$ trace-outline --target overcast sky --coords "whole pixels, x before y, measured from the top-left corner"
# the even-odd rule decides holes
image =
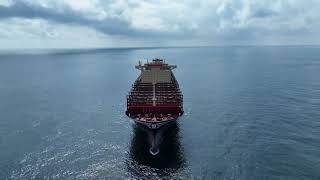
[[[147,1],[137,0],[0,0],[0,48],[78,48],[111,47],[172,46],[234,45],[288,45],[311,44],[320,44],[320,0],[184,0],[151,0]]]

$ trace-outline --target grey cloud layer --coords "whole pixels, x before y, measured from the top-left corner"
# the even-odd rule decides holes
[[[66,6],[58,7],[61,9],[58,11],[53,8],[49,8],[27,3],[23,1],[15,1],[8,7],[4,6],[0,6],[0,18],[6,18],[15,17],[31,19],[34,18],[39,18],[60,23],[75,24],[88,26],[108,34],[133,34],[138,32],[133,31],[128,29],[128,23],[120,19],[112,18],[106,18],[102,20],[98,20],[87,18],[85,14],[73,10]]]
[[[114,35],[135,36],[142,37],[163,36],[172,37],[170,36],[180,37],[188,32],[188,29],[184,29],[183,32],[161,31],[154,29],[137,28],[132,26],[132,22],[128,21],[135,21],[135,17],[130,17],[131,20],[128,20],[128,18],[124,18],[121,13],[127,9],[120,9],[116,14],[112,7],[107,7],[101,11],[105,13],[109,11],[112,13],[102,18],[98,18],[93,16],[90,16],[84,12],[77,10],[71,9],[73,8],[64,4],[59,4],[59,6],[50,6],[46,7],[36,3],[28,1],[22,0],[12,0],[10,6],[4,6],[0,5],[0,19],[17,17],[16,18],[36,19],[35,18],[42,19],[58,23],[68,24],[73,25],[71,24],[81,25],[89,27],[106,34]],[[129,9],[135,7],[135,3],[128,3],[127,6],[121,7]],[[153,21],[152,17],[150,17],[150,21]],[[148,19],[147,15],[145,18]],[[101,7],[103,4],[101,2]]]
[[[0,5],[0,20],[16,17],[24,19],[43,19],[52,22],[70,25],[74,24],[88,27],[109,35],[118,35],[141,38],[144,37],[163,38],[167,37],[179,39],[196,38],[209,39],[213,41],[245,40],[248,41],[257,41],[268,36],[275,39],[280,36],[301,36],[318,33],[320,28],[319,21],[320,16],[318,12],[320,9],[320,3],[316,0],[305,1],[299,0],[277,0],[273,1],[265,0],[227,0],[205,1],[192,1],[188,0],[184,2],[178,1],[138,1],[134,0],[128,1],[123,0],[115,1],[111,0],[107,2],[103,1],[94,1],[98,3],[102,16],[94,15],[80,9],[72,8],[77,6],[77,1],[73,1],[74,4],[54,3],[56,1],[44,1],[36,0],[32,2],[24,0],[11,0],[9,6],[4,6]],[[90,4],[90,0],[85,1]],[[42,2],[47,2],[44,6]]]

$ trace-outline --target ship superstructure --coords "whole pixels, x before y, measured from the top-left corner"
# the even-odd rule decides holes
[[[171,65],[167,64],[164,60],[160,59],[155,59],[151,62],[145,63],[143,66],[139,60],[139,64],[135,67],[141,71],[140,75],[137,79],[132,86],[132,88],[127,97],[127,109],[126,114],[133,119],[138,123],[145,125],[152,129],[156,129],[167,123],[177,120],[179,116],[183,115],[183,96],[180,90],[179,85],[172,71],[174,69],[178,67],[175,65]]]

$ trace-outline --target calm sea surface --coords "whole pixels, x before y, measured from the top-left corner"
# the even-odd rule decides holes
[[[320,47],[312,46],[302,47],[217,47],[195,48],[117,49],[42,51],[0,52],[0,179],[180,179],[195,179],[284,180],[320,179]],[[160,154],[154,157],[149,155],[146,134],[125,116],[126,95],[139,73],[133,66],[141,59],[151,59],[156,57],[165,58],[169,63],[178,65],[175,74],[183,93],[185,113],[167,135],[160,149]]]

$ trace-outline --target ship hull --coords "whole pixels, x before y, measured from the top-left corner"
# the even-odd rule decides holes
[[[179,85],[172,71],[177,66],[165,64],[163,60],[157,59],[143,65],[139,64],[136,68],[141,70],[141,75],[137,78],[127,96],[127,106],[126,115],[132,119],[138,124],[148,130],[151,147],[149,152],[153,155],[159,153],[158,145],[160,144],[163,130],[171,124],[177,121],[179,117],[183,115],[183,96],[180,90]]]

